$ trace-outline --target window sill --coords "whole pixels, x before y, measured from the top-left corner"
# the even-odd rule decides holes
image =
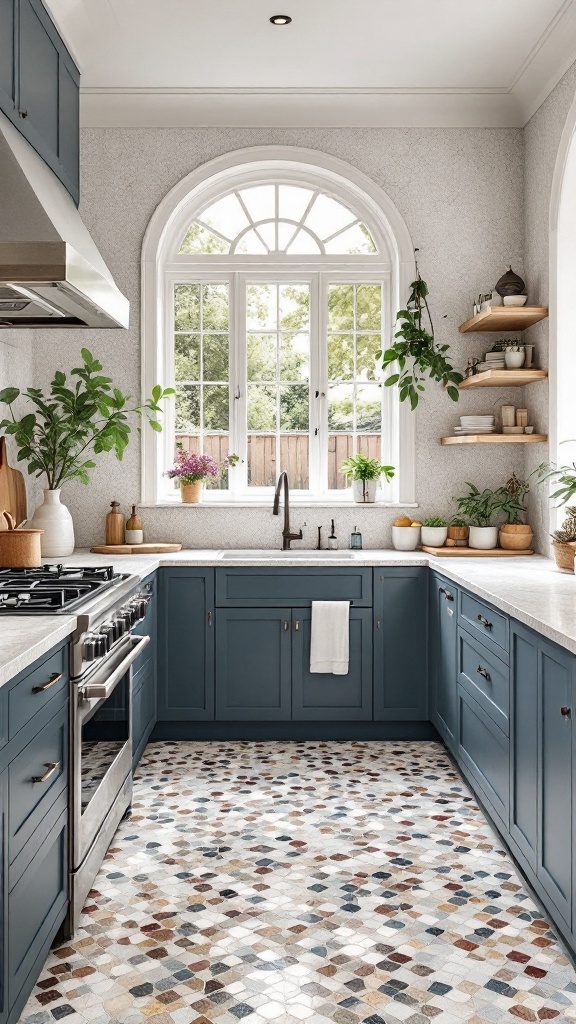
[[[253,508],[262,508],[271,509],[273,497],[268,500],[260,498],[251,500],[247,499],[231,500],[212,500],[205,498],[198,504],[185,503],[177,499],[172,501],[143,502],[138,504],[138,508],[180,508],[184,509]],[[291,492],[290,497],[290,507],[296,508],[373,509],[388,509],[419,508],[418,503],[403,503],[379,501],[372,503],[358,503],[351,500],[338,501],[330,500],[297,499]]]

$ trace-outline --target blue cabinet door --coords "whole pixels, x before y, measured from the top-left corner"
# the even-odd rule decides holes
[[[420,567],[374,569],[374,720],[406,720],[419,721],[427,719],[428,675],[428,644],[427,569]]]
[[[450,750],[455,751],[457,744],[457,679],[458,675],[457,652],[457,625],[458,589],[442,577],[433,573],[431,580],[430,605],[430,650],[431,700],[430,717]]]
[[[16,52],[17,38],[16,27],[17,23],[16,14],[16,0],[0,0],[0,108],[10,116],[14,115],[16,96]]]
[[[539,732],[538,691],[538,637],[517,623],[512,622],[510,632],[511,655],[510,730],[510,834],[532,870],[536,871],[538,832],[538,754]]]
[[[297,720],[331,720],[343,721],[372,719],[372,614],[370,610],[351,608],[349,626],[349,670],[347,675],[310,673],[311,610],[294,610],[292,614],[292,719]]]
[[[79,72],[55,26],[41,0],[16,0],[17,49],[15,79],[15,108],[11,111],[3,107],[16,126],[60,179],[77,203],[79,198]]]
[[[157,702],[157,716],[159,721],[201,721],[214,719],[214,568],[165,568],[160,571],[159,586],[159,604]]]
[[[540,800],[537,877],[567,923],[571,923],[572,907],[572,825],[573,803],[572,760],[573,731],[571,722],[574,685],[574,657],[564,650],[540,639],[539,646],[539,715],[541,724],[540,751]]]
[[[289,610],[260,608],[235,609],[218,609],[216,624],[216,720],[289,720],[291,716],[291,614]]]
[[[459,724],[458,722],[458,759],[478,789],[480,797],[495,816],[503,832],[507,832],[509,820],[509,738],[463,686],[457,686]]]

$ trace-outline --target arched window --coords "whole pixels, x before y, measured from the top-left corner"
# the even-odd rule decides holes
[[[175,443],[221,460],[236,453],[243,461],[212,484],[211,500],[241,501],[267,498],[280,472],[286,469],[295,498],[309,501],[342,501],[351,497],[338,467],[347,456],[360,452],[396,466],[397,474],[393,485],[384,485],[383,498],[389,501],[413,501],[413,422],[399,406],[396,390],[385,388],[378,353],[390,343],[393,315],[412,273],[412,248],[406,229],[386,196],[372,183],[341,162],[325,158],[311,165],[306,151],[268,149],[238,153],[212,162],[180,183],[155,212],[143,248],[143,382],[147,390],[157,379],[176,388],[176,398],[162,435],[146,440],[143,501],[175,501],[173,485],[161,475],[172,462]]]

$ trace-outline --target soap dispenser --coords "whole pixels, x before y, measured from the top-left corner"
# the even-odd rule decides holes
[[[130,544],[142,544],[144,539],[142,522],[136,513],[136,505],[132,505],[132,513],[126,524],[125,533],[125,543]]]
[[[350,548],[354,550],[358,550],[362,549],[362,534],[358,530],[356,525],[350,537]]]
[[[336,550],[338,547],[338,543],[337,538],[335,534],[335,523],[333,518],[331,521],[331,532],[327,540],[327,545],[328,549],[332,550]]]
[[[119,510],[119,502],[111,501],[111,508],[106,517],[106,545],[115,546],[123,544],[125,531],[124,516]]]

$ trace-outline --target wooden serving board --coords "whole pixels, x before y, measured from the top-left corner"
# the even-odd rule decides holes
[[[92,546],[90,550],[93,553],[114,555],[127,555],[150,554],[179,552],[182,548],[182,543],[162,543],[144,543],[133,545],[129,544]]]
[[[512,557],[529,555],[533,555],[534,551],[530,549],[511,551],[500,548],[485,550],[466,547],[441,547],[423,546],[422,551],[441,557]]]
[[[5,510],[12,514],[16,527],[27,518],[27,502],[25,485],[22,473],[8,466],[6,447],[6,439],[2,436],[0,440],[0,530],[7,529],[7,524],[1,513]]]

